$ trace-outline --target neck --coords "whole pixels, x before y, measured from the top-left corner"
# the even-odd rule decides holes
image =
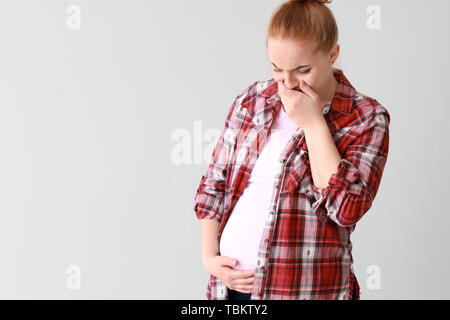
[[[327,103],[334,97],[338,84],[338,83],[333,74],[332,72],[331,74],[331,78],[328,85],[327,86],[327,92],[321,97],[323,106]]]

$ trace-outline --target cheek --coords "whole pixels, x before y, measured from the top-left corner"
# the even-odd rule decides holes
[[[314,87],[316,86],[317,82],[317,78],[312,74],[305,74],[307,75],[302,75],[301,80],[304,80],[309,86]]]
[[[302,74],[300,78],[310,84],[314,84],[316,81],[316,79],[314,75],[310,73],[304,75],[303,76]]]
[[[273,72],[273,78],[277,81],[281,81],[283,80],[283,76],[282,74]]]

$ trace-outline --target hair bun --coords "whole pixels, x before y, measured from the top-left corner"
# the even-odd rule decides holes
[[[316,2],[320,4],[324,4],[331,3],[332,0],[294,0],[293,2],[305,3],[310,2]]]

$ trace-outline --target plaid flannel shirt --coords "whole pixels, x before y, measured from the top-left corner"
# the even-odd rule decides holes
[[[255,270],[251,299],[360,299],[360,288],[353,270],[352,244],[349,238],[357,222],[369,210],[377,192],[388,155],[390,115],[387,110],[374,99],[357,92],[340,69],[334,68],[334,76],[339,82],[334,96],[324,107],[323,115],[342,158],[336,172],[330,177],[327,187],[319,189],[313,184],[307,147],[303,131],[299,127],[286,145],[279,159],[279,173],[275,178],[272,198],[257,255],[257,266]],[[228,113],[223,130],[213,151],[211,161],[205,173],[201,178],[195,197],[194,211],[197,219],[213,219],[220,222],[217,243],[218,249],[221,235],[228,218],[245,187],[255,162],[271,130],[272,121],[282,106],[276,81],[272,79],[254,82],[237,96]],[[208,300],[228,300],[228,289],[223,282],[210,273],[206,294]]]

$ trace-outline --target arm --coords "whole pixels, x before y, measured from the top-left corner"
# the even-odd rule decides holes
[[[220,136],[213,150],[211,161],[205,173],[202,177],[198,188],[196,192],[195,199],[194,209],[197,219],[212,219],[220,223],[223,208],[223,201],[226,185],[226,178],[232,152],[234,151],[235,132],[230,125],[234,116],[235,108],[239,101],[239,95],[235,100],[230,109],[226,118],[225,124]]]
[[[387,159],[389,143],[389,129],[390,115],[384,107],[377,105],[373,113],[369,115],[361,125],[355,127],[359,130],[348,134],[350,138],[354,137],[341,158],[330,134],[324,126],[319,124],[311,127],[305,134],[309,152],[311,168],[314,182],[313,186],[315,201],[313,207],[317,216],[322,220],[328,217],[339,225],[345,227],[354,225],[370,208],[378,190],[382,175]],[[328,184],[323,184],[328,178]]]
[[[342,159],[334,141],[324,117],[322,116],[315,125],[304,130],[306,143],[307,143],[311,170],[315,188],[324,188],[327,186],[329,179],[332,174],[337,172],[338,165]]]
[[[201,219],[200,222],[201,233],[202,255],[202,260],[205,267],[206,267],[206,262],[208,258],[219,255],[219,251],[217,247],[217,239],[219,226],[219,222],[211,219]]]
[[[241,127],[243,115],[248,110],[242,107],[244,100],[251,95],[253,95],[257,92],[254,88],[260,82],[256,81],[240,92],[236,97],[228,112],[223,129],[213,151],[211,161],[205,173],[202,177],[195,196],[195,200],[194,209],[197,219],[212,219],[220,222],[224,207],[223,206],[224,195],[226,187],[226,179],[231,163],[232,156],[236,148],[237,138]]]

